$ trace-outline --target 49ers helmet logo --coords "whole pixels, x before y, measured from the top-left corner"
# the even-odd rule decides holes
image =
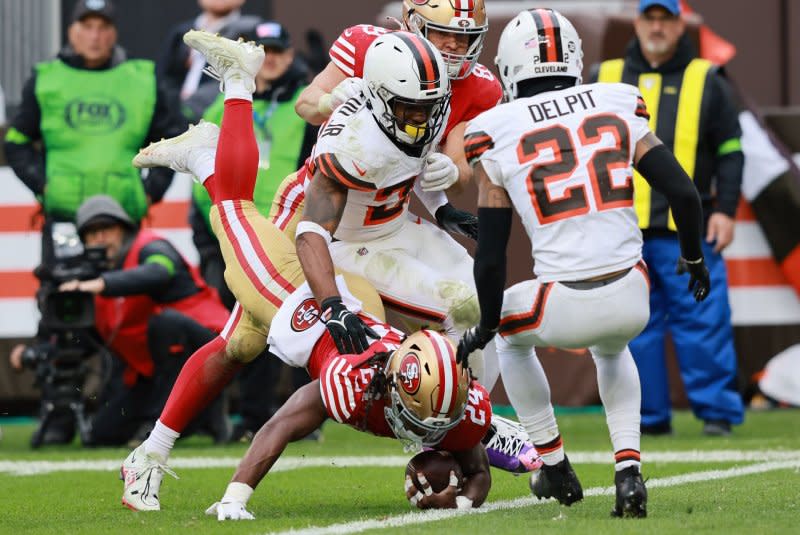
[[[317,303],[314,298],[308,298],[301,303],[295,310],[291,319],[291,328],[296,332],[302,332],[313,326],[319,319],[321,314]]]
[[[399,382],[405,392],[411,395],[415,394],[419,389],[421,381],[420,380],[420,362],[418,356],[414,353],[407,353],[402,360],[399,369]]]

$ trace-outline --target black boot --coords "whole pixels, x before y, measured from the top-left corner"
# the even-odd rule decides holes
[[[647,491],[638,467],[631,466],[615,473],[616,499],[615,509],[611,512],[611,516],[618,517],[643,518],[647,516]]]
[[[563,461],[551,466],[543,465],[540,470],[531,476],[530,487],[533,494],[539,499],[555,497],[563,505],[568,506],[583,499],[583,491],[580,483],[566,455]]]

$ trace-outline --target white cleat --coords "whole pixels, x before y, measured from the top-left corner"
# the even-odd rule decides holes
[[[124,482],[124,489],[122,497],[122,504],[135,511],[156,511],[160,510],[159,492],[162,479],[165,472],[178,479],[177,475],[162,462],[153,456],[145,453],[145,447],[143,443],[131,452],[123,462],[120,472],[120,477]]]
[[[193,150],[210,150],[215,152],[219,135],[219,127],[215,124],[201,120],[197,125],[190,125],[187,131],[177,136],[152,143],[140,151],[132,160],[133,165],[138,168],[167,167],[179,172],[192,174],[188,167],[189,155]]]
[[[251,93],[255,92],[255,77],[262,66],[265,54],[263,47],[252,42],[246,42],[242,39],[235,41],[208,32],[197,30],[190,30],[184,35],[183,40],[188,46],[197,50],[205,56],[207,64],[206,72],[221,81],[221,90],[227,81],[238,78],[243,81],[247,90]]]

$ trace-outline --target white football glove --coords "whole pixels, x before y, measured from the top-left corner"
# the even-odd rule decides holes
[[[366,93],[364,82],[361,78],[349,77],[341,81],[331,92],[331,100],[330,104],[333,110],[335,109],[341,104],[351,98],[360,96],[362,92]]]
[[[454,162],[446,155],[441,153],[433,153],[426,158],[426,165],[420,179],[420,185],[424,191],[438,191],[445,190],[458,181],[459,173],[458,168]]]
[[[236,501],[230,502],[216,502],[209,507],[205,512],[206,515],[210,515],[212,516],[216,514],[218,521],[231,520],[255,520],[254,515],[247,511],[244,503]]]

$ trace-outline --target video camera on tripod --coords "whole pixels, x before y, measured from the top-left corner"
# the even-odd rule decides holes
[[[60,417],[67,416],[69,428],[73,429],[72,416],[77,424],[80,437],[85,444],[88,440],[89,423],[86,417],[82,390],[88,371],[87,359],[97,351],[102,350],[102,346],[94,335],[94,295],[88,292],[76,291],[60,292],[59,287],[62,283],[74,280],[87,280],[97,278],[106,266],[106,250],[101,247],[84,248],[73,223],[54,223],[52,231],[55,261],[50,265],[42,265],[37,268],[36,275],[41,281],[37,299],[42,316],[36,342],[22,353],[22,364],[36,371],[36,385],[41,388],[40,425],[31,438],[31,446],[35,448],[46,442],[70,442],[74,433],[64,433],[62,437],[45,440],[49,426]]]

